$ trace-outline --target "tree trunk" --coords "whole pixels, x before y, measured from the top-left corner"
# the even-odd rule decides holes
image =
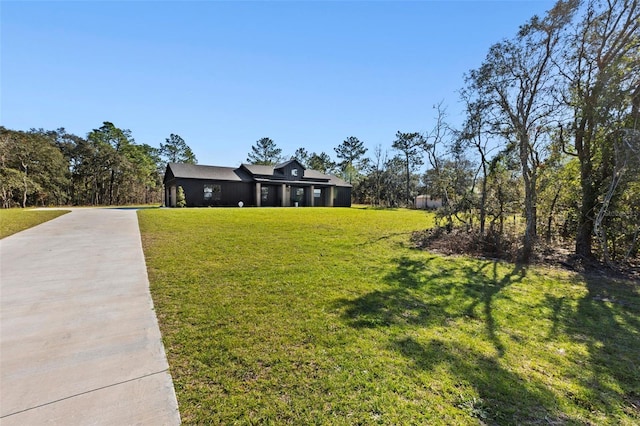
[[[27,169],[27,165],[23,162],[22,161],[22,165],[24,169],[23,184],[24,184],[23,195],[22,204],[22,208],[26,208],[27,195],[28,191],[28,184]]]
[[[525,218],[526,226],[523,241],[523,248],[520,260],[524,263],[529,263],[532,257],[537,237],[537,187],[536,189],[537,179],[535,165],[530,167],[529,163],[530,147],[528,135],[522,134],[520,142],[520,156],[525,192]]]
[[[557,189],[554,197],[551,204],[549,214],[547,220],[546,242],[549,244],[551,243],[552,229],[553,215],[557,201],[559,197],[561,190],[560,186]]]
[[[588,260],[593,260],[594,256],[592,252],[592,240],[594,229],[594,218],[597,201],[597,197],[596,190],[593,183],[592,168],[592,164],[589,152],[585,150],[580,157],[581,163],[581,190],[582,200],[577,230],[575,251],[576,255]]]
[[[109,205],[112,205],[113,203],[113,187],[115,178],[114,174],[115,174],[114,170],[111,170],[109,186]]]
[[[410,196],[410,175],[409,160],[409,156],[410,155],[406,154],[406,195],[407,207],[410,207],[411,203]]]
[[[481,196],[480,211],[480,233],[483,237],[485,233],[486,211],[487,184],[487,178],[486,163],[482,157],[483,165],[482,164],[483,172],[483,179],[481,192],[482,192]]]
[[[535,190],[532,190],[527,184],[525,187],[525,216],[526,226],[523,241],[523,249],[521,257],[521,261],[528,264],[531,260],[534,250],[535,244],[537,237],[537,231],[536,226],[537,216],[535,196]]]

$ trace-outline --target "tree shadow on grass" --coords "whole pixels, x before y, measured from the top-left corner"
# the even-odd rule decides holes
[[[525,383],[521,377],[502,366],[500,360],[506,349],[499,336],[499,325],[494,314],[494,303],[504,289],[522,280],[528,272],[524,267],[516,265],[510,270],[496,261],[466,262],[449,262],[441,258],[410,258],[406,256],[396,259],[394,268],[384,279],[388,289],[373,291],[355,299],[338,301],[338,306],[346,322],[354,328],[403,327],[408,329],[448,326],[457,320],[481,322],[488,342],[494,347],[496,355],[490,356],[475,350],[467,344],[435,339],[425,345],[411,337],[390,337],[389,347],[411,360],[417,368],[431,371],[438,367],[444,368],[458,381],[474,388],[479,397],[461,400],[459,407],[474,417],[494,423],[531,423],[544,418],[562,422],[563,418],[555,415],[558,404],[552,392],[540,383]]]
[[[343,316],[351,326],[358,328],[368,328],[386,326],[397,324],[415,324],[426,325],[440,318],[444,314],[443,307],[440,303],[431,303],[425,302],[425,298],[415,294],[412,290],[421,287],[421,271],[427,270],[429,263],[432,259],[418,260],[410,260],[402,257],[398,262],[398,269],[386,277],[384,281],[393,282],[397,285],[385,290],[376,290],[355,299],[342,299],[337,302],[337,307],[343,310]]]
[[[465,275],[468,280],[476,280],[475,286],[464,286],[467,295],[472,301],[467,307],[466,312],[468,316],[473,316],[477,306],[481,306],[487,336],[497,350],[500,357],[504,355],[505,349],[504,345],[500,339],[497,332],[498,325],[495,319],[493,306],[494,300],[500,291],[509,286],[522,280],[526,275],[527,269],[522,265],[516,264],[513,270],[501,277],[498,268],[498,261],[480,263],[478,268],[468,267],[463,268]],[[491,268],[490,272],[486,271]]]
[[[494,311],[497,300],[508,301],[505,289],[527,276],[525,267],[490,261],[450,262],[439,257],[404,257],[395,260],[394,269],[383,278],[386,286],[353,299],[343,299],[336,302],[345,322],[355,328],[396,327],[390,338],[389,347],[409,358],[417,368],[431,371],[436,367],[447,368],[451,375],[473,387],[481,399],[463,403],[471,415],[498,423],[534,423],[544,421],[555,423],[578,421],[561,412],[558,397],[583,410],[591,419],[606,418],[614,422],[640,418],[640,287],[637,283],[619,282],[591,276],[577,276],[573,283],[588,290],[579,300],[569,285],[560,293],[544,294],[538,307],[548,313],[537,319],[550,322],[546,338],[561,347],[564,340],[573,348],[583,344],[588,354],[584,359],[570,359],[566,368],[557,372],[566,374],[572,384],[558,393],[542,381],[535,380],[525,383],[525,379],[507,367],[501,360],[508,348],[501,339],[501,327],[511,328],[502,315],[497,319]],[[496,352],[496,356],[490,356],[464,343],[433,339],[426,344],[411,337],[398,337],[398,330],[449,326],[460,319],[464,322],[480,321],[485,333],[485,342],[490,342]],[[532,306],[524,305],[517,308],[523,316]],[[579,350],[570,356],[580,357]]]
[[[405,256],[395,260],[396,266],[383,280],[391,287],[385,290],[376,290],[355,299],[343,299],[338,301],[338,306],[343,312],[344,319],[353,327],[375,327],[397,325],[417,325],[426,326],[446,323],[451,320],[460,317],[476,318],[477,305],[482,305],[482,314],[487,336],[501,356],[504,352],[504,347],[497,334],[497,324],[493,314],[493,301],[497,294],[506,287],[521,280],[526,274],[526,269],[520,266],[501,276],[496,261],[487,261],[460,268],[458,264],[448,265],[435,257],[414,259]]]
[[[561,333],[568,336],[575,342],[582,343],[587,349],[588,357],[580,361],[584,368],[577,379],[585,392],[572,396],[576,403],[593,412],[597,411],[614,416],[624,413],[640,421],[640,284],[628,281],[610,280],[591,275],[584,275],[574,279],[575,284],[586,285],[587,294],[578,301],[577,307],[571,305],[562,297],[547,296],[546,304],[552,308],[552,326],[548,339],[552,339]]]
[[[543,418],[550,424],[557,422],[563,422],[568,419],[553,414],[556,403],[554,395],[542,384],[526,382],[518,375],[502,367],[497,359],[477,352],[462,343],[433,339],[424,344],[408,337],[391,341],[390,347],[412,361],[415,368],[420,370],[433,371],[437,369],[443,369],[456,378],[457,384],[461,389],[457,406],[468,414],[490,424],[525,424],[540,423]],[[471,396],[465,389],[471,386],[479,397]]]

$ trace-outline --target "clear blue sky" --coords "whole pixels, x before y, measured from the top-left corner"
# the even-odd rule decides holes
[[[458,90],[463,87],[465,71],[478,67],[492,44],[513,35],[534,14],[542,15],[553,5],[553,1],[289,1],[236,2],[206,1],[124,1],[24,2],[3,0],[0,4],[1,63],[0,124],[14,130],[63,128],[82,137],[106,120],[131,131],[137,142],[157,146],[172,133],[180,134],[192,148],[201,164],[234,166],[244,162],[253,144],[262,137],[271,137],[287,156],[302,146],[310,152],[324,151],[336,158],[333,149],[349,136],[357,136],[371,150],[378,144],[389,150],[396,132],[426,132],[435,123],[433,105],[443,100],[454,124],[460,121]]]

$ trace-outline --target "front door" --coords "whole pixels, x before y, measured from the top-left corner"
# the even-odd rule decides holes
[[[271,185],[264,185],[264,183],[261,187],[261,201],[260,205],[263,207],[273,207],[278,206],[278,187]]]
[[[293,186],[292,185],[290,195],[291,193],[291,206],[296,206],[302,207],[306,205],[305,188],[303,187],[299,187]]]

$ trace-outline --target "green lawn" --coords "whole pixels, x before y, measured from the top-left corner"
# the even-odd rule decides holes
[[[542,269],[524,269],[510,264],[460,258],[446,258],[409,248],[409,232],[429,226],[432,219],[419,211],[354,209],[167,209],[138,212],[153,295],[184,424],[482,424],[638,424],[640,420],[640,293],[638,283],[619,282]]]
[[[0,239],[32,227],[55,218],[69,212],[70,211],[56,210],[48,210],[44,211],[40,210],[19,209],[15,208],[13,209],[0,209]]]

